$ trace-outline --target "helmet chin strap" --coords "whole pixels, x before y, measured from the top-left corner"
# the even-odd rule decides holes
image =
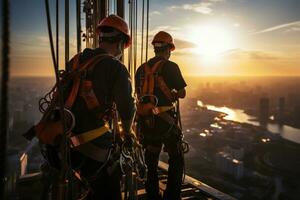
[[[122,41],[121,40],[118,44],[117,54],[115,56],[116,59],[120,60],[123,55],[124,47],[124,42]]]

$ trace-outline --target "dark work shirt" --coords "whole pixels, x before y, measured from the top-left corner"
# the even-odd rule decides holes
[[[171,91],[174,89],[178,91],[179,90],[184,89],[187,85],[181,73],[179,66],[175,63],[171,61],[167,60],[164,61],[166,61],[162,67],[161,70],[160,74],[163,78],[166,84]],[[155,86],[154,89],[154,94],[158,99],[158,106],[172,105],[172,103],[163,93],[159,88]],[[144,70],[143,66],[139,67],[136,73],[135,78],[136,91],[140,90],[142,88],[137,88],[141,86],[141,81],[144,81],[141,79],[144,75]],[[162,57],[153,57],[155,58],[151,58],[148,62],[148,66],[153,67],[155,63],[159,61],[165,59]]]
[[[134,99],[132,95],[132,89],[130,76],[125,66],[121,62],[116,59],[110,57],[103,60],[96,64],[92,72],[88,75],[87,79],[91,80],[93,84],[93,89],[97,98],[100,102],[107,101],[115,102],[117,106],[117,109],[122,120],[126,121],[132,119],[134,115],[135,109]],[[82,97],[78,96],[76,99],[72,110],[75,116],[76,121],[76,125],[73,131],[75,133],[80,133],[94,129],[100,127],[105,123],[100,119],[98,119],[92,111],[88,110],[85,102]],[[92,58],[97,55],[106,53],[103,49],[97,48],[99,49],[85,49],[80,57],[80,63],[84,62]]]

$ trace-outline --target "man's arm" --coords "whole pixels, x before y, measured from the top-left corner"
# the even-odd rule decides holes
[[[187,85],[183,77],[179,67],[176,63],[172,62],[169,62],[165,72],[166,80],[169,84],[169,86],[173,89],[172,92],[175,98],[185,98],[186,94],[186,92],[185,88]]]
[[[122,127],[126,135],[127,132],[128,134],[132,133],[132,126],[135,115],[136,108],[134,99],[132,95],[132,86],[130,77],[128,72],[125,66],[121,66],[118,75],[117,73],[116,81],[113,88],[113,92],[114,100],[116,104],[122,123]]]
[[[186,94],[186,92],[185,88],[178,90],[177,93],[177,97],[180,98],[185,98]]]

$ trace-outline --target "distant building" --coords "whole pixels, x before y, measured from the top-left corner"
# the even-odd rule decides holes
[[[233,158],[229,153],[223,152],[218,152],[215,157],[215,161],[217,169],[225,173],[232,175],[235,179],[239,180],[240,179],[244,176],[244,166],[243,161],[238,160]]]
[[[285,99],[284,97],[280,97],[279,99],[278,114],[278,120],[281,124],[284,120],[285,112]]]
[[[267,123],[269,119],[269,109],[270,103],[269,98],[261,98],[260,101],[260,106],[259,108],[260,112],[259,119],[261,124],[263,125]]]

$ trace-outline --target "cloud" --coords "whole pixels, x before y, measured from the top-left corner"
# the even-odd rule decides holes
[[[253,33],[254,34],[260,34],[264,33],[271,32],[279,30],[284,30],[286,32],[296,31],[300,31],[300,21],[293,21],[295,22],[291,22],[283,24],[278,25],[264,29]]]
[[[259,61],[273,61],[278,60],[283,58],[278,55],[273,53],[261,51],[251,50],[236,49],[232,49],[223,53],[222,56],[227,59],[236,60],[243,59]]]
[[[165,31],[171,34],[171,35],[175,32],[179,30],[181,28],[174,26],[158,26],[156,27],[151,30],[150,29],[149,36],[149,37],[153,37],[154,35],[160,31]]]
[[[194,43],[184,40],[176,38],[175,37],[174,42],[177,50],[178,49],[183,49],[194,48],[198,46]]]
[[[161,15],[161,12],[157,11],[153,11],[149,13],[150,16],[159,15]]]
[[[169,10],[173,10],[180,9],[192,11],[206,15],[212,14],[213,10],[212,8],[214,4],[225,1],[226,0],[205,0],[198,3],[192,4],[185,4],[178,6],[173,6],[169,7]]]

